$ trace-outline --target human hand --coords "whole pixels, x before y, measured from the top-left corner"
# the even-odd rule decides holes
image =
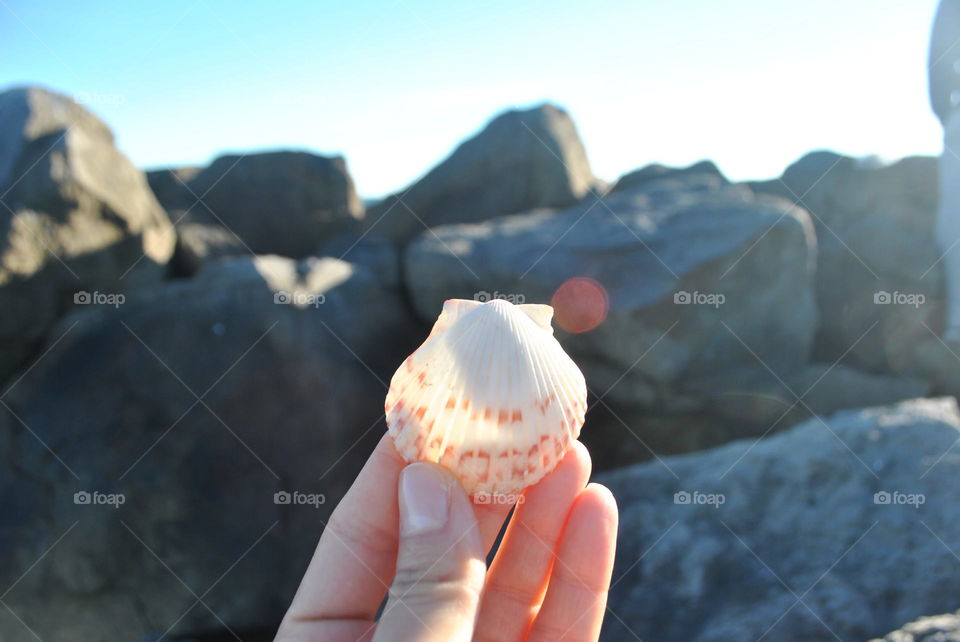
[[[586,448],[577,441],[554,471],[524,492],[489,569],[484,562],[509,512],[510,505],[472,503],[455,477],[443,467],[423,462],[407,465],[386,434],[329,520],[296,595],[275,638],[282,642],[350,640],[446,642],[464,640],[597,640],[603,617],[613,564],[618,517],[615,501],[606,487],[588,483],[591,465]],[[389,586],[389,598],[378,623],[374,619]]]

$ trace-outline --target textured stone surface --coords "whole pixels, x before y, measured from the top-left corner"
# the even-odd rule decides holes
[[[955,399],[911,400],[894,406],[839,413],[822,423],[814,419],[762,441],[744,440],[717,449],[626,468],[600,477],[613,490],[621,510],[620,535],[609,608],[618,616],[606,618],[604,640],[645,639],[692,642],[740,640],[860,640],[880,635],[924,614],[944,612],[955,606],[960,583],[960,563],[951,551],[960,550],[960,521],[956,497],[960,489],[960,456],[951,448],[960,436],[960,422]]]
[[[165,169],[151,177],[158,195],[174,220],[226,227],[238,240],[237,254],[275,254],[299,258],[309,255],[330,236],[346,231],[358,231],[364,210],[344,160],[340,155],[327,157],[300,151],[276,151],[222,156],[181,184]],[[193,170],[179,170],[189,177]]]
[[[843,355],[853,363],[875,371],[917,372],[920,345],[932,341],[941,324],[942,274],[933,233],[936,217],[937,179],[936,158],[912,157],[884,166],[827,152],[814,152],[802,158],[785,170],[782,179],[755,185],[757,189],[777,194],[806,207],[813,217],[819,244],[817,300],[822,315],[814,352],[818,358],[830,362]]]
[[[9,376],[32,355],[51,327],[80,292],[120,293],[160,278],[175,245],[174,231],[166,215],[150,191],[142,173],[116,149],[111,131],[96,116],[64,95],[31,86],[0,92],[0,310],[0,381]]]
[[[56,330],[64,336],[8,393],[0,410],[0,442],[4,460],[0,493],[0,579],[10,586],[61,534],[64,538],[4,599],[45,641],[133,639],[172,627],[171,635],[230,627],[237,630],[276,623],[290,601],[326,519],[381,433],[384,383],[418,338],[393,290],[382,285],[371,270],[333,259],[309,259],[299,263],[277,256],[212,263],[192,279],[173,281],[133,294],[119,308],[91,306],[67,317]],[[74,504],[74,492],[124,493],[122,506]],[[274,494],[283,491],[324,495],[324,504],[275,505]],[[22,640],[26,629],[5,611],[0,617],[0,638]],[[211,608],[192,603],[226,573],[202,601]],[[96,634],[93,619],[111,623]]]
[[[613,187],[611,191],[623,191],[642,186],[656,180],[665,180],[687,182],[694,176],[698,176],[708,184],[721,185],[729,182],[712,161],[704,160],[683,168],[674,168],[655,163],[625,174],[619,178]]]
[[[405,242],[428,227],[454,223],[476,222],[538,207],[564,207],[582,198],[596,183],[574,123],[565,110],[547,104],[527,110],[511,110],[496,117],[477,135],[462,143],[451,155],[413,184],[370,208],[365,224],[372,230],[400,242]]]
[[[159,202],[170,212],[177,210],[189,210],[196,202],[198,194],[194,194],[189,187],[189,183],[203,168],[198,166],[184,166],[150,170],[145,172],[148,183]],[[175,221],[177,217],[172,217]]]
[[[602,307],[604,295],[610,308],[597,328],[575,335],[558,329],[558,337],[581,365],[592,392],[619,406],[681,413],[699,408],[722,387],[710,386],[718,373],[740,368],[789,374],[806,364],[816,322],[812,287],[815,244],[807,214],[778,199],[758,198],[737,185],[707,187],[694,175],[685,190],[657,181],[559,212],[536,211],[472,225],[447,226],[419,236],[405,254],[405,279],[415,307],[424,319],[434,318],[445,298],[502,295],[533,302],[549,302],[568,278],[592,278],[601,297],[576,295],[556,304],[558,323],[585,313],[578,306]]]

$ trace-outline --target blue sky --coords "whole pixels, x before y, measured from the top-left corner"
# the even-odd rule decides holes
[[[370,198],[398,189],[428,169],[500,110],[548,100],[568,108],[576,121],[596,174],[607,180],[652,161],[679,165],[710,157],[733,179],[772,177],[809,149],[828,148],[855,155],[875,154],[885,158],[940,153],[940,130],[926,102],[926,50],[936,0],[810,0],[799,2],[685,0],[572,3],[489,0],[481,3],[407,0],[376,2],[239,2],[192,0],[145,3],[0,0],[0,87],[35,82],[84,99],[114,129],[121,149],[141,167],[205,163],[223,151],[292,147],[345,155],[361,194]]]

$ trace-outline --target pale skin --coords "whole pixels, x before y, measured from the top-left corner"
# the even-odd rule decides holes
[[[611,579],[618,519],[616,504],[608,489],[597,484],[587,484],[592,465],[586,448],[576,441],[556,468],[537,484],[525,490],[489,569],[484,564],[511,506],[473,503],[451,473],[435,464],[418,463],[408,466],[396,451],[389,436],[384,436],[354,483],[332,514],[296,595],[275,638],[284,642],[359,640],[435,642],[461,640],[597,641]],[[390,597],[378,622],[375,618],[389,587]],[[422,507],[426,495],[442,498]]]

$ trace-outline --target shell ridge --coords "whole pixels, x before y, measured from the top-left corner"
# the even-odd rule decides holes
[[[562,393],[561,383],[558,379],[563,373],[556,360],[556,352],[554,348],[559,345],[552,333],[546,333],[537,325],[530,323],[523,330],[535,336],[530,343],[535,347],[529,351],[528,355],[535,365],[539,378],[543,383],[539,399],[530,400],[537,404],[544,404],[544,412],[534,412],[534,429],[530,431],[532,443],[526,444],[522,451],[522,460],[524,483],[528,485],[539,481],[545,454],[541,437],[548,436],[553,432],[552,428],[556,423],[554,405],[550,403],[551,397],[558,404]],[[532,465],[535,474],[529,473]]]
[[[481,316],[462,326],[459,333],[450,335],[447,339],[450,344],[449,357],[454,368],[454,373],[451,389],[460,391],[455,400],[454,407],[449,415],[441,440],[439,457],[442,461],[448,446],[453,447],[453,452],[457,458],[462,452],[463,443],[468,436],[465,430],[455,430],[451,429],[459,422],[458,413],[463,412],[463,403],[464,399],[473,407],[476,402],[475,390],[471,390],[471,382],[467,380],[469,372],[462,362],[475,359],[483,357],[483,348],[491,341],[491,334],[482,332]],[[465,342],[464,354],[458,355],[452,348],[460,345]],[[465,320],[480,308],[476,307],[470,311],[460,319]],[[490,370],[481,363],[481,367],[476,369],[482,373]],[[464,418],[464,423],[469,422],[469,413]],[[455,439],[455,443],[450,443],[452,435]]]
[[[421,429],[428,428],[424,434],[424,440],[418,454],[421,459],[433,460],[431,453],[431,444],[433,440],[433,436],[437,428],[437,418],[436,405],[443,396],[445,391],[440,383],[443,380],[443,376],[438,377],[436,373],[431,373],[430,380],[432,389],[429,394],[425,390],[421,391],[420,398],[422,406],[427,409],[424,418],[429,414],[430,418],[425,426],[421,425]],[[423,372],[427,372],[430,364],[426,363],[423,367]],[[449,370],[445,369],[442,374],[447,374]],[[437,343],[438,347],[442,347],[442,343]]]
[[[482,324],[477,324],[475,319],[474,325],[469,329],[475,334],[479,333],[479,338],[472,344],[469,356],[478,361],[477,371],[482,374],[493,370],[487,366],[492,352],[488,347],[494,336],[493,333],[484,333]],[[470,410],[475,409],[477,401],[475,397],[464,382],[462,389],[467,395],[466,401],[469,405],[465,409],[461,403],[462,411],[466,413]],[[476,432],[486,431],[486,427],[482,421],[473,423]],[[462,434],[457,450],[458,457],[463,455],[463,437],[467,436]],[[473,471],[468,471],[467,474],[473,475]],[[467,414],[468,420],[471,415]]]
[[[494,407],[491,411],[491,418],[483,422],[483,429],[487,437],[486,442],[490,444],[497,443],[504,443],[509,444],[515,435],[509,435],[509,438],[504,438],[504,432],[498,422],[499,412]],[[512,388],[510,384],[515,369],[509,367],[502,370],[502,375],[494,378],[490,382],[494,389],[491,399],[504,401],[508,398]],[[488,373],[495,373],[494,362],[498,355],[491,348],[484,355]],[[494,479],[494,491],[499,490]],[[509,315],[507,315],[508,325],[510,321]],[[491,482],[488,472],[488,482]],[[491,452],[491,457],[495,454]]]
[[[465,388],[461,381],[463,377],[463,370],[454,355],[452,347],[462,340],[464,335],[449,335],[445,338],[444,347],[444,357],[448,383],[446,387],[438,384],[439,391],[433,407],[436,417],[432,426],[430,444],[433,440],[433,434],[439,432],[440,436],[440,442],[434,458],[438,463],[442,463],[448,446],[451,434],[456,433],[452,428],[458,421],[457,414],[461,399],[460,395],[455,396],[454,392]],[[453,398],[453,407],[451,412],[445,414],[441,411],[449,405]]]
[[[554,419],[561,422],[560,431],[566,438],[556,449],[555,456],[559,458],[568,450],[570,443],[578,437],[577,427],[582,424],[583,418],[581,411],[581,405],[585,411],[585,403],[578,400],[586,398],[586,386],[582,375],[574,362],[563,350],[555,338],[551,337],[552,341],[548,342],[549,350],[552,354],[546,355],[552,364],[555,372],[555,387],[554,392],[559,416]]]
[[[579,398],[585,397],[586,393],[585,381],[568,355],[564,353],[556,357],[562,357],[571,366],[559,369],[564,391],[562,408],[563,412],[563,424],[564,432],[569,433],[571,439],[576,439],[578,435],[574,433],[572,426],[582,420],[580,416]]]
[[[532,435],[531,444],[527,444],[522,453],[523,474],[525,483],[532,483],[536,481],[529,478],[528,474],[533,446],[537,445],[537,454],[540,454],[539,444],[541,435],[548,434],[551,420],[550,415],[539,410],[539,404],[546,404],[552,395],[556,395],[556,383],[549,374],[551,370],[547,365],[544,350],[530,350],[529,355],[533,362],[538,373],[538,378],[542,383],[542,387],[539,391],[539,398],[531,400],[538,409],[533,415],[534,429],[530,431]],[[549,340],[555,340],[550,335]]]
[[[515,468],[521,463],[520,458],[524,447],[522,443],[518,443],[529,429],[522,422],[518,429],[514,429],[512,425],[509,434],[510,438],[504,441],[507,453],[506,462],[508,467],[507,475],[512,476]],[[525,350],[520,353],[520,357],[528,362],[528,364],[521,364],[519,368],[511,369],[510,376],[511,376],[510,389],[513,394],[511,397],[512,404],[510,405],[515,407],[518,396],[520,403],[527,405],[522,398],[522,389],[519,385],[513,386],[512,377],[519,374],[520,368],[527,367],[529,372],[529,361],[530,357],[529,350]],[[497,490],[500,491],[503,485],[502,483],[497,483]],[[514,319],[511,319],[511,326],[515,327]]]

